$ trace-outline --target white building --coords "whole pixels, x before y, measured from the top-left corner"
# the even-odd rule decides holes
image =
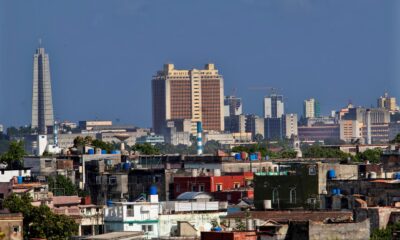
[[[306,118],[312,118],[316,117],[316,102],[314,98],[310,98],[312,99],[304,100],[303,111],[303,117]]]
[[[122,202],[112,203],[115,205],[105,209],[105,232],[137,231],[143,231],[148,238],[154,238],[158,237],[158,223],[160,208],[158,201],[156,202]]]
[[[177,236],[178,222],[184,222],[190,225],[193,230],[189,234],[198,237],[201,231],[210,231],[212,227],[211,222],[215,221],[219,223],[221,217],[226,215],[227,202],[222,202],[210,201],[211,196],[205,193],[199,192],[188,192],[181,194],[184,198],[180,201],[158,202],[158,195],[150,195],[150,201],[146,202],[121,202],[113,203],[114,205],[105,209],[105,232],[124,231],[143,231],[148,239],[175,236]],[[189,196],[191,200],[187,199]]]
[[[7,182],[8,183],[14,177],[30,177],[31,175],[31,170],[26,168],[24,169],[18,170],[14,170],[0,169],[0,182],[3,183]]]
[[[284,124],[283,123],[284,128],[284,132],[283,130],[284,137],[289,138],[290,138],[293,136],[297,136],[298,134],[298,119],[297,114],[285,114],[283,118]]]

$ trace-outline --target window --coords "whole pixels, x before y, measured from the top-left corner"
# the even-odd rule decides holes
[[[295,188],[291,188],[290,191],[290,203],[292,204],[296,204],[296,188],[294,187]]]
[[[307,201],[308,204],[315,204],[316,203],[316,199],[314,198],[308,198]]]
[[[52,166],[52,160],[45,160],[45,168],[53,167]]]
[[[20,232],[20,226],[13,226],[13,232],[16,233]]]
[[[133,223],[129,223],[130,228],[132,225],[133,227]]]
[[[216,190],[218,191],[222,191],[222,184],[216,184]]]
[[[204,185],[200,185],[199,187],[199,191],[202,192],[204,192],[205,188]]]
[[[180,191],[180,185],[178,184],[176,184],[176,192],[179,193]]]
[[[142,225],[142,231],[145,232],[152,232],[153,230],[153,226],[151,225]]]
[[[279,193],[277,189],[278,188],[274,188],[272,192],[272,202],[274,203],[278,203],[279,201]]]
[[[129,217],[133,217],[134,215],[134,206],[132,205],[127,205],[127,216]]]
[[[109,179],[109,183],[110,185],[114,185],[117,184],[117,178],[115,176],[111,176]]]
[[[236,182],[235,181],[234,186],[235,189],[240,188],[240,183]]]
[[[191,187],[191,191],[194,192],[196,192],[196,185],[192,185]]]
[[[309,169],[309,175],[316,175],[316,170],[315,166],[311,166]]]

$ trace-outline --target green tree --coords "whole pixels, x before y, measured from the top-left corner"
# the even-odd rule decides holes
[[[116,149],[116,146],[114,144],[105,142],[101,140],[97,139],[91,141],[91,145],[96,148],[101,148],[99,149],[105,150],[109,153],[112,153],[110,152]]]
[[[91,136],[81,137],[83,136],[78,136],[74,139],[73,143],[74,141],[74,147],[79,147],[88,146],[92,145],[93,139]]]
[[[383,151],[379,148],[374,148],[376,149],[368,149],[361,153],[357,153],[355,159],[359,161],[363,161],[367,160],[371,162],[372,163],[379,163],[380,161],[381,156]]]
[[[77,192],[77,188],[70,179],[66,177],[61,175],[58,175],[54,177],[48,177],[47,181],[49,186],[49,190],[52,191],[55,196],[63,196],[61,195],[70,196],[77,195],[78,191]]]
[[[8,151],[1,155],[0,161],[7,164],[9,169],[18,169],[23,167],[23,158],[26,154],[24,148],[24,143],[21,141],[12,141],[9,146]]]
[[[136,152],[136,151],[139,152],[144,155],[156,155],[160,153],[159,149],[158,149],[154,146],[149,143],[145,143],[143,144],[134,144],[136,145],[132,146],[132,150]]]
[[[12,194],[3,201],[3,206],[13,213],[22,213],[24,218],[23,221],[24,229],[24,236],[32,238],[45,238],[49,240],[67,239],[76,234],[78,230],[78,226],[74,220],[64,215],[59,215],[52,212],[47,206],[43,205],[39,207],[32,206],[31,202],[32,200],[28,194],[25,194],[20,197],[15,194]]]
[[[307,146],[303,151],[303,156],[306,158],[337,158],[342,159],[344,160],[349,158],[354,159],[354,157],[347,153],[335,148],[325,148],[319,145],[310,145],[312,146]]]

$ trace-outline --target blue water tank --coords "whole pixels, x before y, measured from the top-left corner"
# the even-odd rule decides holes
[[[259,160],[258,159],[258,155],[255,153],[251,153],[249,157],[251,161]]]
[[[95,152],[94,149],[89,149],[88,152],[89,155],[94,155]]]
[[[400,178],[400,172],[396,172],[398,173],[395,173],[395,179],[399,180]]]
[[[117,154],[117,151],[116,150],[112,150],[111,153],[112,154]]]
[[[111,200],[107,200],[107,202],[106,203],[108,207],[113,206],[113,201]]]
[[[221,232],[222,230],[222,228],[218,226],[217,226],[212,229],[212,230],[216,232]]]
[[[17,178],[18,184],[22,184],[23,182],[23,177],[21,176],[17,176]]]
[[[265,157],[265,160],[269,160],[269,156],[267,154]]]
[[[103,150],[102,149],[101,154],[107,154],[107,150]]]
[[[157,195],[158,191],[157,192],[157,187],[155,186],[151,186],[150,188],[150,192],[149,190],[150,195]]]
[[[119,150],[114,151],[117,152],[114,154],[121,154],[121,151]]]
[[[235,160],[241,160],[241,158],[240,153],[236,153],[235,156],[234,154]]]
[[[329,171],[328,169],[328,179],[332,179],[336,178],[336,174],[334,169],[330,169]]]
[[[336,189],[336,195],[340,195],[341,194],[341,190],[340,189]]]
[[[332,195],[337,195],[337,189],[335,188],[331,190]]]
[[[125,162],[123,165],[123,169],[125,170],[129,170],[131,166],[130,162]]]

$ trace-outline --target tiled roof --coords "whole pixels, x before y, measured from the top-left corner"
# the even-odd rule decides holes
[[[53,204],[56,205],[71,205],[75,204],[77,205],[81,203],[81,198],[78,196],[54,196],[53,199]]]

